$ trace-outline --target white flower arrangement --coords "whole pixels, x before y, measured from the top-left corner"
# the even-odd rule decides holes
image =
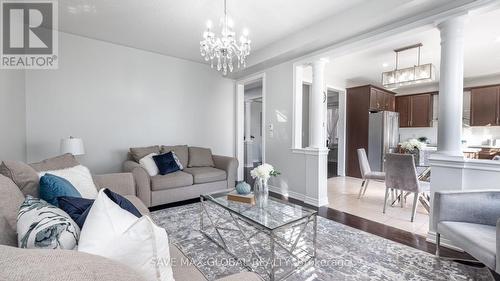
[[[252,177],[252,178],[256,179],[257,178],[266,181],[272,176],[276,176],[280,174],[278,171],[276,171],[272,165],[265,163],[253,169],[250,173]]]
[[[409,152],[413,152],[416,149],[420,150],[426,147],[426,144],[416,139],[410,139],[406,141],[401,143],[400,144],[401,148]]]

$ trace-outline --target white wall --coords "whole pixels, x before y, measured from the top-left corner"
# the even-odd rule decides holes
[[[158,144],[185,144],[209,147],[217,154],[234,155],[234,136],[235,132],[234,111],[234,81],[224,78],[216,71],[205,65],[82,37],[61,33],[59,37],[59,69],[52,71],[28,71],[26,76],[27,148],[28,161],[36,161],[59,154],[59,140],[70,135],[83,138],[87,154],[80,158],[81,162],[97,173],[120,171],[122,162],[126,157],[128,147]]]
[[[25,78],[24,71],[16,70],[0,70],[0,156],[0,160],[17,160],[26,161],[26,123],[25,114],[26,110],[25,105]]]
[[[291,62],[287,62],[276,66],[266,70],[266,101],[265,105],[266,119],[266,161],[272,165],[283,174],[280,176],[271,180],[270,185],[279,189],[283,194],[298,197],[305,195],[305,159],[304,154],[297,154],[292,152],[293,100],[293,66]],[[271,123],[273,126],[273,131],[271,134],[268,128]]]

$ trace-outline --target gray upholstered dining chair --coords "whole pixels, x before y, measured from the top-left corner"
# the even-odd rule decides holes
[[[385,180],[385,173],[383,172],[377,172],[371,171],[371,170],[367,156],[364,148],[360,148],[362,149],[357,149],[357,153],[359,162],[360,170],[362,177],[363,180],[359,191],[358,198],[359,200],[366,192],[366,190],[370,180],[383,181]]]
[[[385,213],[389,191],[392,189],[403,191],[399,200],[403,201],[405,197],[403,193],[408,192],[414,193],[414,197],[411,218],[412,223],[414,220],[419,199],[422,193],[430,191],[430,183],[420,181],[419,182],[414,160],[413,155],[409,154],[396,154],[390,153],[385,155],[385,168],[386,174],[385,178],[386,186],[385,198],[384,202],[383,213]]]
[[[500,191],[453,191],[435,192],[433,200],[432,224],[436,232],[436,256],[439,256],[440,240],[442,234],[444,236],[454,244],[496,272],[500,274],[500,259],[497,257],[500,252]]]

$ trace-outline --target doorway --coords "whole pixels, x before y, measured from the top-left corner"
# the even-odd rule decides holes
[[[236,115],[237,115],[236,130],[237,134],[236,139],[236,152],[238,160],[240,164],[238,168],[238,181],[245,181],[251,185],[253,184],[253,180],[250,175],[252,169],[265,162],[265,74],[260,74],[237,82]]]
[[[340,92],[328,87],[327,92],[327,102],[326,133],[327,138],[328,158],[327,172],[328,178],[336,177],[340,174],[338,172],[339,168],[339,148],[340,136],[339,132],[340,110],[339,100]]]

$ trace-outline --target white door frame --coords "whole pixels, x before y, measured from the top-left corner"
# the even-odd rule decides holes
[[[241,182],[244,178],[244,121],[244,85],[260,80],[262,80],[262,146],[261,150],[262,156],[262,162],[265,163],[266,134],[266,77],[265,73],[260,73],[255,75],[244,78],[240,80],[236,81],[236,133],[235,142],[236,152],[236,156],[239,162],[237,173],[237,180]]]

